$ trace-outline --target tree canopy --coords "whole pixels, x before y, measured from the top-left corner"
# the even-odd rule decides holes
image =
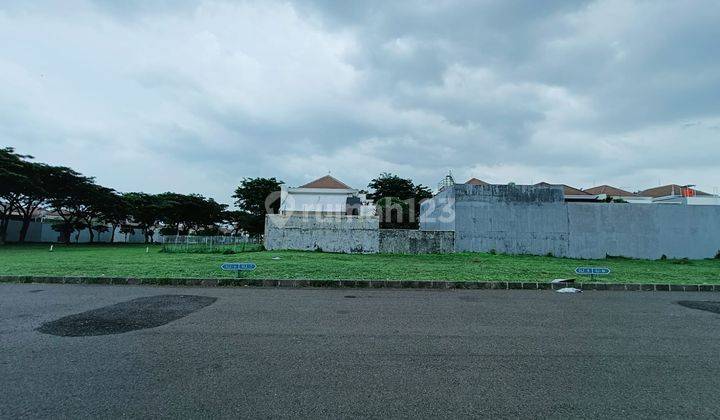
[[[74,232],[87,230],[90,242],[94,242],[95,236],[111,230],[111,242],[115,237],[115,231],[119,229],[126,234],[134,232],[136,227],[143,232],[146,242],[152,241],[154,231],[160,227],[172,233],[188,234],[192,232],[201,232],[207,234],[219,234],[219,224],[225,223],[227,206],[197,194],[182,194],[170,192],[155,194],[136,192],[122,194],[96,183],[94,178],[85,176],[67,167],[49,165],[32,161],[32,157],[18,154],[10,147],[0,149],[0,243],[4,243],[10,218],[21,220],[22,224],[18,241],[24,242],[31,222],[39,210],[46,210],[56,218],[52,228],[60,233],[61,242],[70,243]]]
[[[368,188],[372,191],[368,196],[376,202],[377,213],[380,218],[380,228],[418,229],[419,224],[420,202],[433,196],[429,188],[420,184],[416,184],[410,179],[406,179],[390,173],[382,173],[368,184]]]
[[[273,178],[244,178],[233,196],[236,200],[236,205],[241,209],[241,213],[233,213],[229,215],[233,217],[233,223],[236,229],[244,231],[255,236],[260,235],[264,232],[265,216],[269,213],[277,214],[280,206],[280,188],[283,182]]]

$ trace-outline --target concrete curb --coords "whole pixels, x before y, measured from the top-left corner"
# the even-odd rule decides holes
[[[0,283],[27,283],[72,284],[129,285],[186,286],[215,287],[224,286],[236,286],[294,288],[312,287],[317,288],[378,288],[401,289],[453,289],[514,290],[555,290],[565,287],[575,287],[583,290],[618,291],[627,291],[720,292],[720,285],[697,284],[693,285],[641,283],[562,283],[506,281],[421,281],[363,280],[335,280],[247,279],[225,278],[218,279],[184,278],[79,277],[37,276],[0,276]]]

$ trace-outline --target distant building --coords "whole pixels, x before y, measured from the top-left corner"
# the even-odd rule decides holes
[[[609,198],[616,201],[620,200],[628,203],[637,204],[652,204],[652,197],[641,195],[643,194],[634,193],[609,185],[602,185],[586,189],[584,191],[590,194],[598,196],[599,199],[606,200]]]
[[[482,186],[490,185],[490,184],[474,177],[472,178],[471,178],[464,184],[475,185],[484,185]]]
[[[720,205],[720,197],[693,188],[689,185],[683,186],[676,184],[670,184],[641,191],[639,195],[651,197],[653,202],[659,204],[675,204],[698,205]]]
[[[291,188],[281,184],[281,195],[280,214],[285,215],[301,214],[316,215],[337,215],[360,216],[371,216],[375,214],[375,208],[372,201],[364,194],[331,176],[327,175],[296,188]]]
[[[562,187],[566,202],[594,202],[601,201],[597,195],[589,193],[579,189],[563,184],[552,184],[545,182],[541,182],[534,185],[534,186],[539,187]]]

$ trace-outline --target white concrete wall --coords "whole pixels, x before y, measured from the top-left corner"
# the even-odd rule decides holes
[[[305,217],[297,215],[267,215],[265,228],[264,243],[266,249],[271,250],[287,249],[312,251],[317,250],[328,252],[357,253],[377,253],[379,248],[379,217],[332,216],[316,217]]]
[[[425,231],[405,229],[381,229],[379,239],[379,253],[404,254],[450,253],[454,252],[454,232],[450,231]]]
[[[607,255],[649,259],[656,259],[664,255],[670,258],[688,258],[697,259],[714,257],[720,249],[720,206],[670,205],[636,205],[624,203],[564,203],[561,191],[538,190],[528,186],[479,186],[457,185],[453,189],[455,212],[455,251],[487,252],[493,249],[501,253],[545,255],[551,252],[554,256],[580,258],[603,258]],[[434,223],[424,223],[421,217],[421,230],[439,230]]]

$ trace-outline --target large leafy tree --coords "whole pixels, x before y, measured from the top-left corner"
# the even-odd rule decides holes
[[[90,243],[94,243],[94,232],[107,231],[106,225],[104,231],[102,228],[94,229],[100,222],[100,226],[104,226],[104,219],[103,210],[105,210],[109,201],[114,199],[116,192],[112,189],[96,185],[93,185],[83,191],[85,195],[84,200],[85,201],[78,215],[81,221],[88,229]]]
[[[237,235],[243,233],[248,233],[252,230],[256,230],[258,229],[251,226],[257,219],[253,215],[246,211],[240,210],[232,210],[223,212],[223,221],[232,226],[232,234]]]
[[[67,244],[70,243],[72,232],[85,224],[86,213],[91,212],[94,205],[93,197],[101,187],[94,183],[94,179],[80,174],[69,168],[63,167],[55,167],[47,180],[46,187],[50,195],[48,202],[51,208],[61,217],[62,221],[54,228],[61,233],[61,241]]]
[[[18,242],[24,242],[28,232],[32,218],[40,207],[47,203],[52,194],[50,181],[54,173],[65,169],[61,167],[55,167],[44,164],[32,162],[27,162],[24,166],[24,171],[27,177],[27,182],[25,182],[17,198],[17,210],[22,219],[22,225],[19,234]]]
[[[116,230],[124,224],[130,217],[130,207],[124,195],[116,193],[112,193],[107,196],[105,201],[100,205],[100,218],[102,222],[110,225],[111,229],[110,243],[114,242]],[[101,233],[102,228],[96,230]]]
[[[179,234],[187,234],[192,231],[217,232],[217,224],[223,220],[223,212],[228,205],[217,203],[213,198],[206,198],[201,195],[193,194],[187,195],[168,192],[158,195],[163,204],[163,221],[165,226],[162,230],[168,234],[178,233]]]
[[[410,179],[406,179],[390,173],[382,173],[367,185],[373,192],[368,196],[375,201],[377,208],[377,213],[380,217],[380,224],[381,228],[417,229],[419,224],[420,201],[432,197],[432,193],[429,188],[420,184],[416,184]]]
[[[13,148],[8,147],[0,149],[0,244],[4,243],[6,239],[7,229],[11,214],[16,210],[20,194],[29,181],[27,174],[27,167],[28,163],[26,159],[31,157],[17,154]]]
[[[130,214],[133,221],[142,231],[145,239],[145,243],[152,242],[155,228],[163,218],[163,214],[166,203],[157,195],[149,194],[138,192],[124,193],[124,197],[128,205]]]
[[[266,214],[271,213],[275,214],[278,213],[280,204],[280,187],[283,182],[273,178],[244,178],[233,196],[236,200],[236,204],[240,209],[246,213],[241,220],[243,225],[241,229],[256,237],[264,232],[265,218]]]

